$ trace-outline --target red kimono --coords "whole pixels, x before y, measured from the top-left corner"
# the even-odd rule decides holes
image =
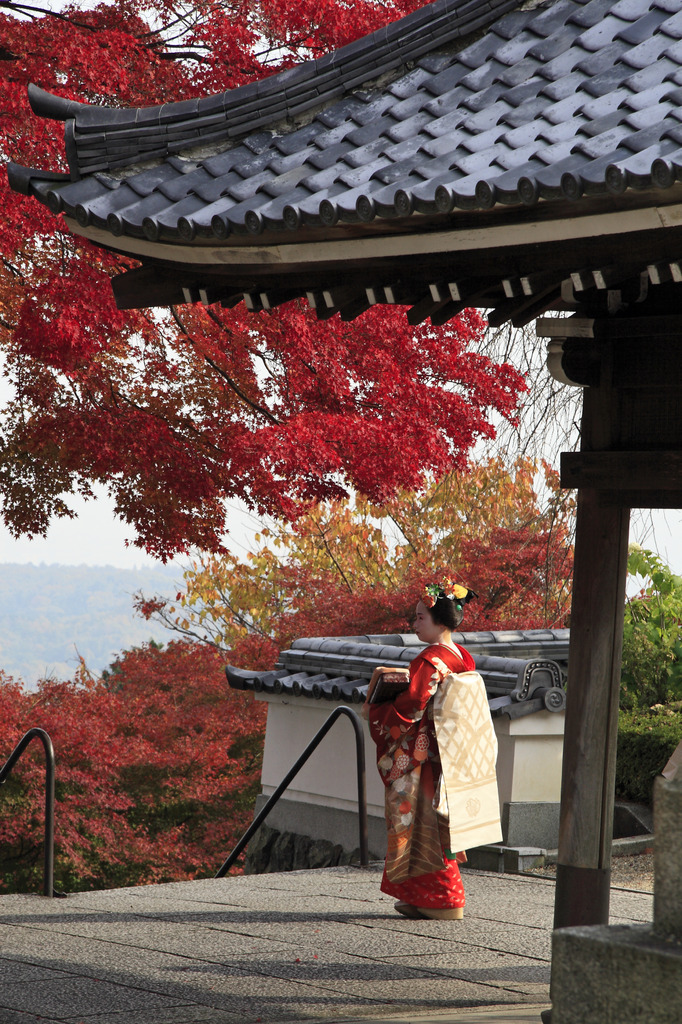
[[[473,658],[463,647],[454,651],[441,643],[428,647],[410,664],[410,686],[392,701],[368,707],[370,730],[377,747],[378,770],[386,787],[385,799],[388,845],[381,890],[401,901],[419,907],[446,909],[465,906],[465,897],[457,861],[458,854],[448,850],[447,819],[433,806],[441,773],[439,751],[434,727],[432,698],[446,671],[460,672],[475,669]],[[459,854],[460,862],[466,860],[465,854]]]

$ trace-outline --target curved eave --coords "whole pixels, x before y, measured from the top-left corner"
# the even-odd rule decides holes
[[[430,52],[468,38],[519,6],[519,0],[438,0],[331,53],[254,82],[215,95],[142,108],[118,108],[85,104],[51,94],[33,84],[29,85],[29,98],[33,111],[40,116],[65,122],[67,155],[73,178],[151,159],[157,159],[189,147],[238,139],[281,120],[291,121],[366,84],[407,67]]]
[[[256,240],[247,236],[231,237],[220,243],[215,240],[197,239],[190,243],[151,241],[144,238],[116,237],[106,230],[94,226],[84,227],[70,217],[64,217],[71,231],[96,243],[142,260],[149,259],[170,264],[222,268],[249,265],[262,268],[356,260],[425,255],[435,253],[515,250],[529,245],[535,247],[550,246],[561,241],[586,241],[595,238],[682,227],[682,189],[682,185],[670,190],[667,203],[660,192],[638,196],[631,202],[593,202],[571,206],[568,217],[566,205],[542,205],[532,212],[525,208],[516,211],[516,218],[510,208],[501,209],[496,217],[492,210],[479,221],[471,215],[462,222],[456,215],[429,220],[427,231],[423,230],[424,217],[393,224],[390,233],[368,228],[333,232],[328,229],[306,238],[287,238],[271,233]]]
[[[174,245],[127,239],[116,239],[95,228],[84,229],[67,221],[74,231],[96,243],[139,259],[144,266],[112,281],[118,305],[125,308],[187,302],[234,304],[244,299],[250,311],[267,310],[296,297],[305,297],[323,320],[336,313],[348,321],[377,303],[409,306],[407,320],[415,325],[430,317],[435,327],[446,322],[467,306],[487,308],[492,326],[508,321],[519,327],[549,309],[567,309],[565,283],[571,291],[614,288],[648,274],[652,284],[682,279],[682,186],[675,189],[676,201],[662,205],[660,192],[648,205],[632,206],[622,200],[616,208],[578,208],[572,218],[546,204],[544,218],[532,217],[523,209],[523,219],[511,220],[509,208],[503,210],[504,220],[488,211],[485,224],[458,224],[455,216],[428,230],[359,235],[306,241],[259,240],[258,244]]]

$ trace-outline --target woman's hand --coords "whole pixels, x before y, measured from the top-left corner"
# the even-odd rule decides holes
[[[359,713],[362,718],[367,719],[369,718],[369,706],[373,692],[383,672],[390,670],[385,667],[381,666],[376,668],[373,673],[369,684],[364,703],[360,709]]]

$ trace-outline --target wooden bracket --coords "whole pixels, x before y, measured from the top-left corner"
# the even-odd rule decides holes
[[[657,451],[613,451],[560,453],[560,472],[561,486],[569,488],[587,488],[615,493],[637,492],[641,497],[647,493],[674,493],[678,498],[682,488],[682,450],[661,450]],[[660,507],[655,504],[638,504],[629,507]],[[618,504],[631,504],[619,500]]]

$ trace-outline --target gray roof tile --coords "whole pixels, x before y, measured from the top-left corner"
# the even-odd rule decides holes
[[[527,52],[527,58],[533,58],[541,64],[551,61],[565,53],[574,43],[574,34],[570,26],[564,25],[560,29],[547,37],[535,41],[529,48]]]
[[[520,33],[513,36],[503,45],[497,48],[495,52],[495,59],[509,67],[523,63],[527,55],[529,48],[533,46],[537,41],[537,37],[534,33],[527,31],[521,31]]]
[[[682,38],[682,12],[678,12],[677,14],[670,17],[661,23],[660,28],[661,32],[673,39],[678,39]]]
[[[629,77],[628,73],[629,69],[624,67],[619,63],[609,63],[606,68],[591,76],[586,76],[580,88],[586,94],[593,97],[605,96],[614,90],[619,88],[625,79],[627,81]]]
[[[647,41],[653,33],[659,30],[667,34],[665,27],[665,16],[663,12],[652,10],[647,14],[618,31],[616,39],[635,46]],[[673,26],[673,38],[680,38],[675,36]]]
[[[170,239],[214,245],[232,230],[246,234],[287,229],[288,240],[307,224],[362,223],[378,219],[488,208],[496,202],[512,205],[670,185],[678,171],[682,141],[682,0],[549,0],[534,9],[518,10],[516,0],[437,0],[411,16],[322,59],[220,96],[136,111],[101,109],[31,94],[38,107],[71,121],[73,138],[68,153],[75,179],[70,182],[36,171],[34,194],[43,202],[115,233]],[[215,155],[190,159],[176,155],[210,140]],[[158,153],[157,166],[136,170],[135,161],[150,153]],[[124,182],[96,172],[125,167]],[[483,22],[488,29],[467,46],[465,37]],[[301,127],[282,128],[282,120],[294,111]],[[30,187],[30,172],[16,187]],[[652,164],[664,160],[654,180]],[[371,84],[380,75],[388,84]]]
[[[500,71],[497,80],[510,90],[527,83],[529,79],[533,78],[542,63],[532,57],[527,57],[521,61]],[[542,83],[537,82],[536,92],[538,91]]]
[[[587,51],[584,56],[575,63],[574,70],[582,71],[592,80],[604,71],[615,68],[623,77],[623,70],[617,66],[622,57],[623,49],[623,44],[617,41],[595,51]]]
[[[582,104],[581,113],[588,122],[595,121],[622,108],[627,108],[634,95],[625,87],[600,96],[588,99]]]
[[[182,176],[176,175],[174,179],[160,182],[156,187],[156,191],[161,192],[165,197],[173,202],[180,200],[190,192],[195,185],[202,186],[213,185],[216,179],[202,167],[190,173]],[[134,188],[136,183],[132,180],[128,183]]]
[[[649,5],[643,5],[641,0],[618,0],[618,2],[611,7],[611,13],[626,21],[634,21],[638,19],[642,16],[643,12],[647,10]],[[665,9],[658,4],[654,2],[651,6],[661,10]]]
[[[585,80],[585,76],[583,72],[573,71],[564,77],[545,82],[540,90],[539,95],[545,96],[549,101],[558,101],[567,97],[583,86]]]
[[[574,152],[582,154],[593,160],[607,154],[613,154],[618,145],[629,135],[628,125],[620,124],[595,136],[581,141],[574,148]]]
[[[545,142],[552,146],[557,143],[566,142],[575,143],[577,134],[582,129],[584,122],[579,115],[578,117],[561,121],[555,125],[544,124],[538,136],[538,142]]]
[[[395,122],[387,118],[382,118],[380,123],[370,122],[366,125],[359,127],[354,127],[352,131],[348,132],[344,137],[343,145],[348,149],[363,149],[368,145],[374,142],[379,137],[384,138],[387,131]]]
[[[609,13],[611,6],[610,0],[590,0],[590,2],[583,4],[576,4],[576,10],[569,15],[568,22],[586,29],[589,29],[604,19]]]
[[[631,48],[627,47],[621,53],[619,59],[634,69],[639,70],[649,67],[654,63],[667,51],[674,50],[676,43],[671,45],[668,37],[661,33],[650,37],[645,41]],[[673,54],[673,59],[677,61],[677,56]]]
[[[519,35],[526,27],[533,17],[533,13],[529,11],[522,11],[518,10],[511,13],[494,24],[492,29],[492,33],[500,38],[507,41],[512,39]]]
[[[593,120],[584,120],[580,127],[576,133],[576,146],[580,145],[585,137],[590,138],[597,138],[604,133],[613,132],[624,120],[627,112],[617,109],[604,114],[604,116]]]
[[[608,47],[616,38],[623,39],[623,32],[632,27],[616,16],[609,14],[584,32],[578,37],[577,42],[581,47],[589,52],[598,52]],[[649,38],[647,33],[644,38]]]
[[[532,23],[533,31],[536,35],[542,38],[549,38],[556,32],[561,30],[569,18],[580,6],[578,0],[559,0],[554,4],[537,11]],[[641,0],[633,0],[639,4]]]
[[[633,74],[629,75],[625,82],[632,92],[639,92],[654,87],[658,82],[669,80],[675,82],[680,71],[680,65],[678,61],[664,54],[650,65]]]
[[[549,81],[556,81],[562,79],[571,74],[579,60],[585,56],[587,52],[575,44],[572,47],[564,51],[554,58],[542,64],[538,71],[539,76]]]
[[[397,143],[413,137],[420,132],[423,127],[431,121],[431,115],[425,111],[410,118],[405,121],[399,122],[385,129],[382,134],[392,142]]]

